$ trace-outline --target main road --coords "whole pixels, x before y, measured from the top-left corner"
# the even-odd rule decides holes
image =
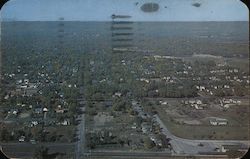
[[[128,159],[132,159],[130,158],[137,159],[167,159],[165,158],[172,159],[180,159],[192,157],[191,155],[174,155],[174,156],[169,152],[132,152],[116,151],[118,152],[112,151],[105,151],[101,152],[95,151],[96,152],[91,152],[91,154],[89,154],[85,153],[85,156],[89,156],[92,158],[97,158],[106,159],[113,158]],[[194,155],[200,159],[224,159],[228,157],[225,155],[217,154],[219,155]]]
[[[77,104],[79,105],[80,115],[79,115],[77,120],[80,121],[78,125],[77,126],[77,133],[76,131],[77,136],[77,140],[75,150],[75,159],[79,159],[83,157],[80,156],[85,152],[85,106],[84,81],[84,67],[85,59],[81,58],[80,62],[79,73],[78,83],[80,87],[79,88],[79,99],[77,99]]]
[[[81,154],[84,153],[85,143],[85,114],[83,113],[80,114],[78,120],[79,118],[80,122],[77,127],[77,139],[78,139],[76,143],[75,158],[76,159],[80,159]],[[85,109],[84,104],[85,104],[83,99],[81,100],[79,100],[80,108],[81,111],[84,112],[85,112]]]

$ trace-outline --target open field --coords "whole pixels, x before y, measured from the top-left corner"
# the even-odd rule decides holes
[[[180,114],[178,114],[178,109],[172,112],[168,110],[175,109],[176,107],[167,106],[156,105],[155,108],[160,117],[174,135],[184,138],[193,139],[219,139],[223,140],[227,139],[240,140],[245,140],[250,138],[248,133],[249,129],[249,119],[247,111],[249,106],[245,105],[237,106],[231,109],[226,111],[216,110],[192,110],[191,113],[198,117],[187,116],[186,113],[180,117]],[[232,125],[220,126],[214,126],[210,125],[205,116],[217,116],[228,119],[229,123],[232,123]],[[186,120],[191,120],[200,121],[200,124],[193,125],[187,124],[182,123],[184,122],[177,122],[173,119],[177,119],[179,118]],[[172,101],[168,103],[173,103],[173,101],[166,99],[163,100],[168,101]],[[176,100],[175,103],[179,103]],[[166,106],[168,111],[166,112]]]

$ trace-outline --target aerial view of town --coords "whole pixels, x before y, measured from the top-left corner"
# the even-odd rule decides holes
[[[58,17],[57,21],[49,22],[41,22],[7,21],[1,23],[0,112],[0,141],[1,151],[10,157],[25,158],[53,158],[72,159],[89,158],[93,159],[104,158],[180,158],[187,157],[235,158],[244,155],[249,147],[249,78],[249,22],[135,22],[130,15],[122,14],[110,14],[110,22],[69,22],[63,17]],[[147,11],[147,6],[142,5],[141,9]],[[151,9],[158,6],[151,5]]]

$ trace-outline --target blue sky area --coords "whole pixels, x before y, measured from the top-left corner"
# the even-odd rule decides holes
[[[137,21],[248,21],[249,10],[240,0],[11,0],[5,4],[1,10],[1,20],[32,21],[53,21],[57,20],[61,17],[65,17],[65,21],[109,21],[111,20],[110,16],[113,14],[130,15],[132,16],[132,20]],[[147,2],[152,2],[159,3],[160,7],[157,12],[147,13],[141,11],[140,7]],[[199,3],[199,7],[192,4]]]

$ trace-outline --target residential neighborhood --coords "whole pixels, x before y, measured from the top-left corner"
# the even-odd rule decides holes
[[[243,155],[249,147],[249,67],[247,38],[245,37],[247,22],[221,22],[166,22],[152,23],[130,21],[131,16],[110,14],[110,22],[72,22],[60,17],[58,21],[44,22],[4,22],[2,28],[1,47],[2,55],[0,93],[0,140],[2,151],[13,157],[30,158],[60,158],[64,159],[99,158],[156,158],[183,157],[235,158]]]

